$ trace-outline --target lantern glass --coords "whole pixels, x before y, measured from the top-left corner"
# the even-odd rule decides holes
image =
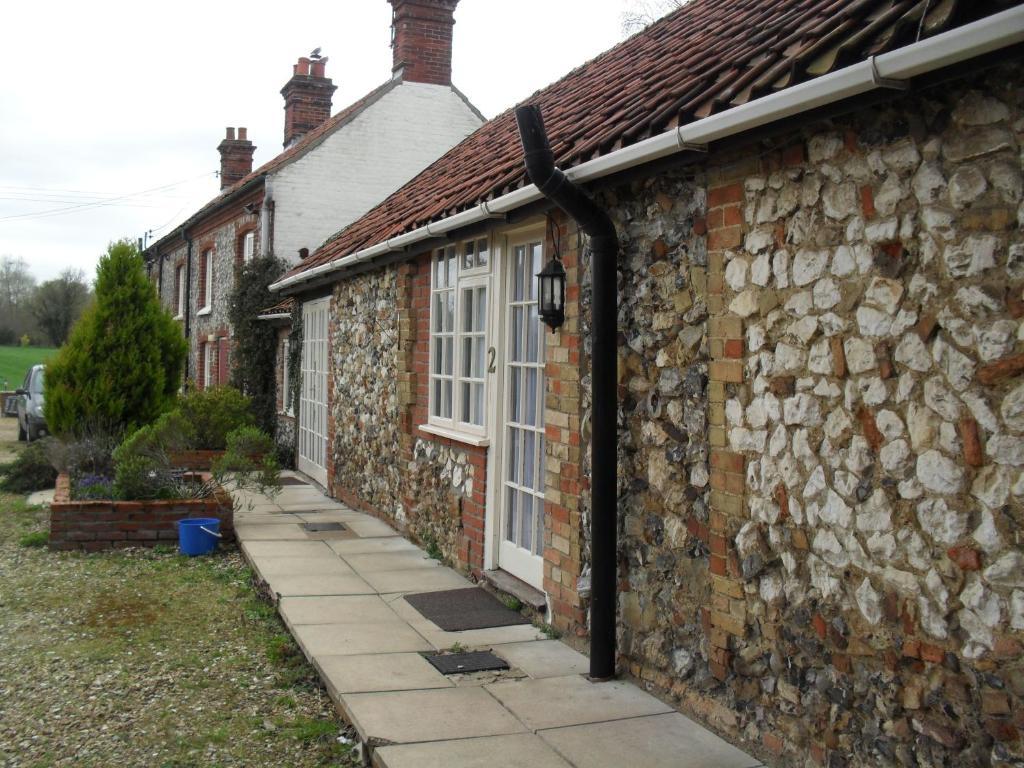
[[[539,313],[542,320],[554,330],[564,322],[564,304],[566,273],[560,262],[553,258],[546,264],[544,268],[537,276],[539,283],[539,296],[540,300]]]

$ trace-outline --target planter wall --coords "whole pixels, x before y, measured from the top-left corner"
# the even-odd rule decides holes
[[[213,463],[224,455],[224,450],[189,450],[170,454],[171,465],[177,468],[194,470],[199,471],[209,471]]]
[[[233,500],[226,491],[220,490],[215,497],[201,500],[114,501],[74,501],[70,499],[70,482],[66,473],[58,476],[54,501],[50,507],[50,538],[49,545],[52,550],[72,550],[95,551],[114,548],[151,547],[160,544],[173,544],[179,538],[175,521],[186,518],[215,517],[221,519],[220,531],[226,541],[234,541]]]

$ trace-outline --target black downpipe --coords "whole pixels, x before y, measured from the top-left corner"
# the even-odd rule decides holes
[[[590,677],[596,680],[613,678],[616,671],[617,533],[617,266],[619,249],[618,236],[609,216],[555,166],[539,107],[528,104],[515,109],[528,175],[541,193],[576,221],[580,229],[590,237],[593,291],[591,337],[592,342],[591,489],[591,566],[592,578],[590,620],[591,647]]]
[[[184,327],[184,335],[189,344],[189,351],[186,357],[185,376],[185,381],[188,382],[190,377],[191,359],[192,358],[190,337],[191,323],[191,283],[193,252],[193,239],[183,230],[182,234],[187,244],[186,267],[186,277],[184,290],[185,298]]]

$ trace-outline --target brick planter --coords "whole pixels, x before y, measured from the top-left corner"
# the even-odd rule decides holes
[[[199,471],[209,471],[213,463],[224,455],[225,451],[221,450],[190,450],[170,454],[171,465],[177,468],[194,470]]]
[[[143,547],[174,543],[179,538],[175,521],[186,518],[217,517],[221,520],[220,531],[226,541],[234,541],[233,512],[233,501],[227,491],[219,490],[214,498],[198,500],[113,501],[107,500],[74,501],[70,499],[70,482],[67,475],[61,474],[57,479],[55,499],[50,508],[50,536],[49,545],[52,550],[72,550],[95,551],[112,548]]]

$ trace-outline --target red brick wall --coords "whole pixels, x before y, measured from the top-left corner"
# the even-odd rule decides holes
[[[412,325],[415,331],[412,344],[411,365],[413,376],[409,379],[412,396],[403,427],[411,437],[404,449],[403,462],[406,466],[413,460],[412,445],[417,438],[426,439],[441,445],[456,448],[467,453],[470,465],[474,468],[473,494],[461,500],[461,528],[457,545],[458,565],[477,572],[483,570],[485,541],[485,513],[487,490],[487,448],[474,446],[426,433],[419,429],[419,425],[427,423],[429,416],[430,271],[432,253],[424,253],[405,268],[409,287],[409,305]],[[416,504],[415,491],[411,484],[406,484],[407,492],[404,502],[407,512],[412,510]]]
[[[404,67],[403,80],[407,81],[445,85],[451,85],[452,40],[454,21],[453,14],[458,0],[391,0],[394,10],[394,30],[393,53],[395,68]]]
[[[324,76],[324,66],[322,62],[312,62],[303,56],[295,66],[293,76],[284,87],[281,93],[285,100],[284,146],[286,146],[317,127],[331,116],[333,93],[336,89],[331,80]]]

